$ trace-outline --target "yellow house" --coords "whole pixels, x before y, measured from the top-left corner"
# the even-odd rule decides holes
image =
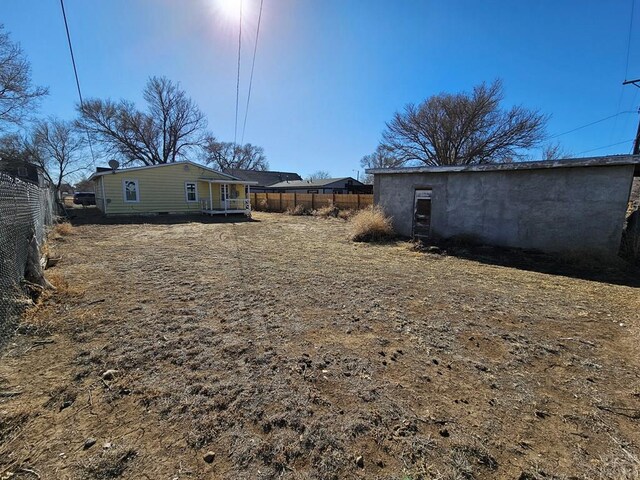
[[[197,213],[218,214],[243,213],[250,217],[251,210],[249,196],[250,186],[257,182],[244,181],[232,176],[189,161],[120,169],[101,169],[89,178],[95,182],[96,206],[106,215],[175,214]]]

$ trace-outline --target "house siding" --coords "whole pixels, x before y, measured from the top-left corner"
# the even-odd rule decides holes
[[[228,177],[191,164],[177,163],[166,167],[134,170],[130,171],[124,170],[99,176],[96,185],[100,195],[102,195],[102,182],[104,182],[104,191],[107,207],[106,215],[132,215],[148,213],[193,213],[200,212],[201,208],[200,200],[209,198],[208,184],[197,180],[201,177],[212,179],[228,179]],[[124,201],[123,188],[123,182],[125,180],[137,180],[139,192],[139,202],[129,203]],[[186,202],[185,182],[196,182],[198,187],[198,202]],[[214,199],[220,199],[220,185],[212,185]]]

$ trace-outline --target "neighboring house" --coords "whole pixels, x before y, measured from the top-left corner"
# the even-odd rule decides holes
[[[268,191],[279,193],[310,193],[329,194],[372,193],[372,185],[366,185],[351,177],[344,177],[342,178],[335,178],[312,180],[301,180],[285,181],[274,184],[270,186]]]
[[[59,189],[61,195],[72,195],[76,192],[75,191],[73,187],[67,183],[62,183]]]
[[[221,214],[238,213],[250,214],[249,191],[254,182],[242,180],[195,163],[188,161],[114,170],[100,168],[89,178],[95,182],[96,206],[107,215],[122,215],[192,213]]]
[[[224,169],[223,172],[243,180],[255,182],[257,183],[251,187],[251,191],[259,193],[270,191],[269,187],[274,184],[285,181],[303,180],[297,173],[290,172],[268,171],[264,171],[237,169]]]
[[[48,183],[41,167],[39,166],[25,161],[6,158],[0,158],[0,171],[5,172],[13,176],[36,184],[42,187],[47,183]]]
[[[484,244],[555,252],[593,254],[614,257],[619,251],[625,215],[634,177],[640,177],[640,156],[620,155],[612,156],[565,160],[465,166],[371,169],[366,172],[374,175],[374,200],[392,219],[394,227],[399,234],[437,241],[457,238]]]

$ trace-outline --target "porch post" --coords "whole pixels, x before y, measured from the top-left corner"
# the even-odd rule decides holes
[[[249,210],[251,210],[251,197],[250,184],[247,184],[247,198],[248,202]]]
[[[209,207],[210,210],[213,210],[212,195],[212,183],[210,182],[208,182],[209,188],[209,198],[210,202]]]
[[[224,193],[225,203],[224,201],[225,214],[226,214],[228,202],[228,184],[224,183],[226,184],[223,184],[224,189]]]

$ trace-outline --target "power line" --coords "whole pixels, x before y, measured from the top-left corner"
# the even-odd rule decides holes
[[[634,138],[627,140],[608,145],[603,146],[596,148],[580,152],[576,155],[582,155],[582,154],[607,148],[623,144],[629,142],[631,142],[635,140]]]
[[[618,116],[625,113],[636,113],[632,111],[622,111],[610,116],[595,121],[575,128],[549,137],[551,139],[568,134],[593,125],[600,123]]]
[[[241,49],[242,27],[242,11],[243,1],[241,0],[240,3],[239,27],[238,44],[238,50],[237,73],[236,98],[235,113],[234,141],[234,145],[236,144],[237,138],[238,121],[239,101],[240,70],[241,62]]]
[[[261,0],[258,21],[257,26],[255,43],[252,64],[249,85],[248,94],[242,133],[241,140],[241,144],[243,144],[246,127],[249,106],[251,95],[252,83],[254,71],[258,42],[261,20],[263,5],[264,0]]]
[[[625,81],[626,81],[628,73],[629,60],[630,56],[630,50],[632,34],[633,19],[634,15],[635,0],[632,0],[630,20],[628,37],[627,48],[626,60],[625,73]]]
[[[631,12],[629,26],[627,46],[624,79],[627,80],[630,55],[630,50],[632,34],[633,19],[634,15],[635,0],[631,0]],[[620,88],[620,92],[617,106],[616,111],[619,111],[621,106],[624,92],[624,82]],[[616,118],[615,123],[614,121],[609,137],[610,141],[616,130],[618,119]]]
[[[77,88],[81,108],[82,110],[84,106],[79,79],[77,71],[75,59],[69,29],[65,10],[63,0],[60,0],[61,8],[67,37],[70,54]],[[96,166],[95,158],[92,146],[91,138],[87,129],[86,132],[94,169]]]

